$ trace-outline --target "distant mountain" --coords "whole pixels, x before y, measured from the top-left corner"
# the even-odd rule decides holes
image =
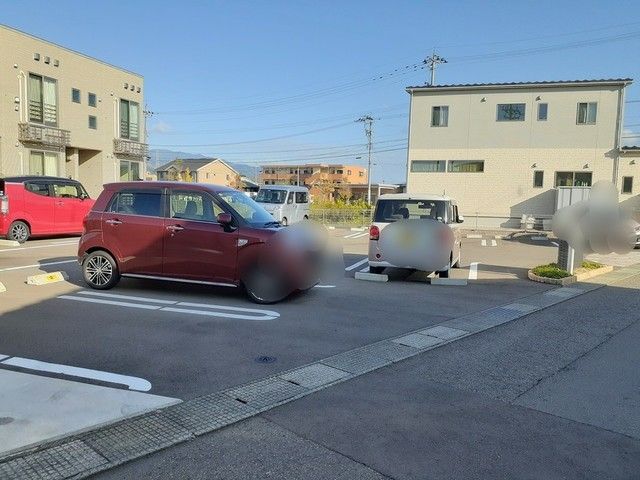
[[[148,170],[155,173],[156,169],[165,164],[177,159],[192,158],[204,158],[208,157],[202,154],[177,151],[162,149],[150,149],[149,154],[150,158],[148,162]],[[253,179],[256,174],[256,167],[252,165],[240,163],[229,162],[222,158],[226,162],[242,175]]]

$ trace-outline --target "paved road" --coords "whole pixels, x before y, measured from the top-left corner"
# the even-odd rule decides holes
[[[398,478],[476,479],[497,478],[522,479],[635,479],[640,471],[640,435],[618,420],[636,418],[639,380],[637,334],[640,329],[640,312],[637,308],[640,275],[629,280],[599,290],[325,390],[230,427],[96,476],[100,479],[147,478],[298,479]],[[599,392],[600,385],[614,392]],[[587,405],[586,411],[575,406]]]

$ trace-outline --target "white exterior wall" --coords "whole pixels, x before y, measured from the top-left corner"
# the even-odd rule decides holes
[[[555,203],[555,172],[562,171],[593,172],[592,181],[613,180],[617,151],[623,89],[621,85],[595,86],[582,83],[578,86],[550,88],[534,85],[523,88],[482,89],[414,91],[411,97],[407,175],[407,192],[445,194],[457,198],[461,212],[473,226],[477,216],[478,226],[518,226],[522,214],[544,216],[553,214]],[[484,173],[433,172],[423,173],[411,172],[412,160],[484,160]],[[497,121],[497,105],[504,103],[526,103],[525,121]],[[596,125],[577,125],[577,106],[578,102],[598,102]],[[449,106],[448,127],[431,127],[432,106]],[[618,185],[623,174],[640,176],[639,167],[621,159],[618,175]],[[537,107],[539,103],[548,103],[548,117],[546,121],[537,121]],[[534,171],[544,171],[543,188],[534,188]],[[634,195],[640,186],[634,184]]]

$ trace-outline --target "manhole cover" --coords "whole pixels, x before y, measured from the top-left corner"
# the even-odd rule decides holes
[[[277,357],[267,356],[260,356],[255,358],[255,362],[257,363],[268,364],[273,363],[277,361]]]

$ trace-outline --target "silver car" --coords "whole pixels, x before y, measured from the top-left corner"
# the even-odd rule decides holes
[[[381,273],[386,267],[390,267],[435,272],[441,277],[448,277],[450,268],[459,267],[461,258],[461,234],[458,225],[465,220],[459,213],[456,201],[449,197],[434,195],[388,194],[380,197],[376,203],[373,221],[369,231],[369,248],[368,252],[369,268],[370,273]]]

